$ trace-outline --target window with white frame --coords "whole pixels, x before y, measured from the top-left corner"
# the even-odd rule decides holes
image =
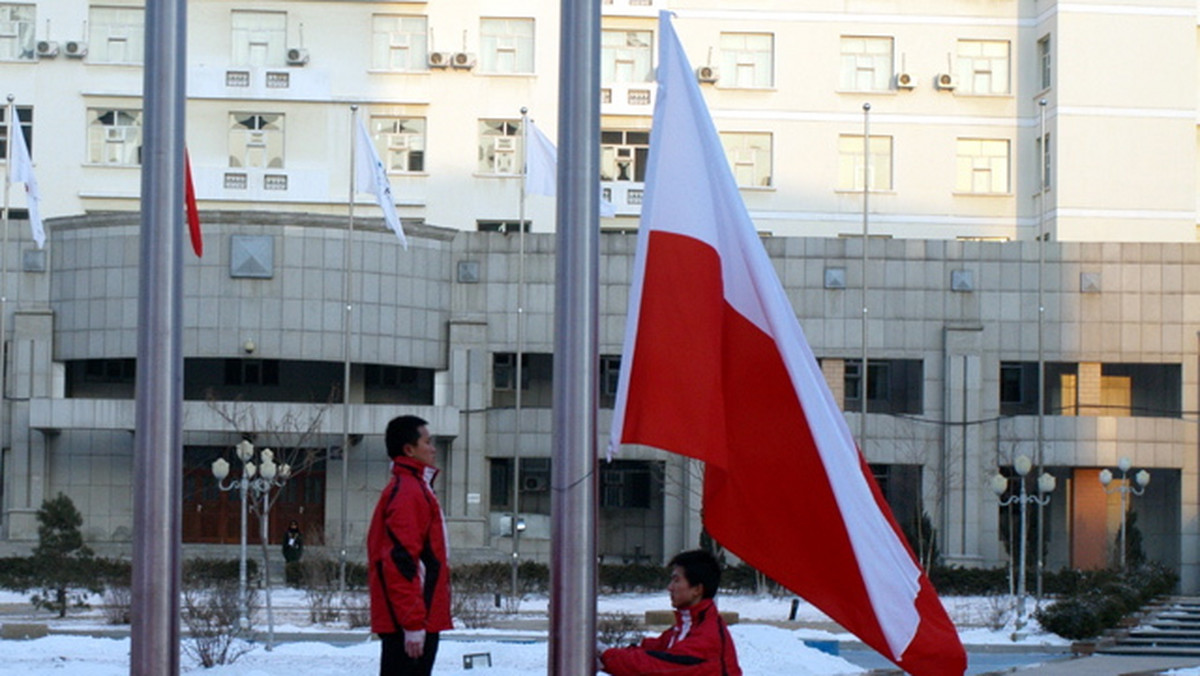
[[[761,33],[722,33],[720,37],[721,57],[721,74],[720,85],[724,87],[745,88],[768,88],[773,86],[773,35]]]
[[[229,150],[230,167],[259,168],[282,168],[284,164],[284,115],[275,113],[232,113],[230,117]]]
[[[739,187],[770,187],[772,183],[772,137],[771,133],[751,132],[720,132],[719,136]]]
[[[535,24],[533,19],[513,18],[483,18],[480,22],[480,72],[505,74],[534,72],[534,48]]]
[[[287,14],[282,12],[266,12],[233,10],[231,17],[232,43],[232,66],[282,67],[286,65],[286,30]]]
[[[142,111],[133,109],[90,108],[88,112],[88,151],[87,162],[95,164],[104,164],[130,166],[140,166],[142,138]]]
[[[1010,44],[1006,41],[970,40],[959,40],[957,46],[957,71],[959,83],[958,91],[965,94],[988,95],[1008,94],[1010,90]]]
[[[1046,133],[1043,138],[1035,140],[1036,151],[1041,163],[1041,168],[1042,174],[1041,181],[1043,189],[1052,187],[1052,154],[1051,137],[1050,133]]]
[[[894,51],[893,38],[873,36],[842,36],[841,41],[841,70],[840,89],[848,91],[885,91],[890,88],[893,72]]]
[[[0,60],[5,61],[24,60],[31,61],[35,59],[35,47],[36,43],[35,30],[35,4],[20,4],[0,3]]]
[[[486,174],[515,175],[520,173],[521,145],[520,120],[479,120],[478,172]]]
[[[390,116],[373,117],[370,121],[370,129],[378,152],[389,172],[409,173],[424,172],[424,164],[426,120],[421,118]]]
[[[653,79],[652,59],[652,33],[648,31],[624,30],[603,30],[601,44],[601,79],[602,83],[647,82]]]
[[[428,53],[427,42],[427,17],[405,15],[377,14],[372,16],[372,68],[378,70],[405,71],[424,71],[428,69],[427,64]]]
[[[88,33],[88,61],[98,63],[127,64],[142,64],[144,57],[144,9],[140,7],[118,6],[92,6],[89,10]]]
[[[33,108],[29,106],[16,106],[17,127],[23,132],[27,147],[32,154],[33,148]],[[6,106],[0,106],[0,158],[7,158],[9,125],[8,113],[10,109]]]
[[[991,194],[1003,194],[1009,192],[1009,163],[1010,144],[1008,140],[995,139],[961,138],[957,140],[956,159],[956,191],[962,193]]]
[[[600,181],[636,182],[644,182],[649,146],[649,131],[641,130],[601,130],[601,158]]]
[[[1052,68],[1051,36],[1047,35],[1040,39],[1037,44],[1040,73],[1040,83],[1041,89],[1048,89],[1051,85],[1052,76],[1051,66]]]
[[[864,172],[869,178],[869,190],[876,191],[892,190],[892,137],[870,135],[869,144],[870,166],[865,167],[864,139],[863,135],[841,135],[838,142],[839,164],[838,190],[862,190],[864,186]]]

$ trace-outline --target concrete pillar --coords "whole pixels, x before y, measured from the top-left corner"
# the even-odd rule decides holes
[[[991,508],[992,495],[985,490],[982,431],[979,424],[948,424],[945,429],[939,473],[942,521],[941,526],[944,558],[948,564],[975,565],[982,562],[980,522],[985,500]],[[977,326],[947,327],[944,333],[943,412],[946,423],[968,423],[982,419],[982,396],[984,380],[982,372],[982,328]]]

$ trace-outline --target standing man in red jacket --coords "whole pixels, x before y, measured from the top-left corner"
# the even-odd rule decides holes
[[[602,670],[614,676],[742,676],[732,638],[713,601],[720,582],[720,567],[714,556],[705,550],[690,550],[676,555],[669,564],[672,570],[668,590],[676,618],[674,626],[656,638],[645,638],[640,645],[606,650],[601,656]]]
[[[371,628],[382,640],[380,676],[429,676],[438,650],[439,632],[451,628],[449,569],[447,565],[447,540],[442,511],[432,488],[432,483],[438,472],[435,461],[436,448],[433,444],[426,421],[416,416],[406,415],[391,420],[386,430],[385,440],[388,456],[392,459],[391,480],[380,496],[368,532],[368,578],[371,600]]]

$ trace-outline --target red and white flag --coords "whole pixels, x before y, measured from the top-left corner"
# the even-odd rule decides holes
[[[184,161],[185,165],[185,200],[186,216],[190,239],[196,257],[202,257],[203,245],[199,216],[189,155],[185,147]]]
[[[9,120],[8,137],[12,144],[12,164],[9,177],[10,183],[24,182],[26,193],[28,215],[32,236],[39,249],[43,248],[46,236],[40,213],[40,196],[37,182],[33,170],[32,160],[17,118],[16,104],[9,106]]]
[[[661,15],[658,83],[641,224],[611,444],[643,444],[705,461],[703,520],[709,534],[744,561],[800,595],[906,671],[917,676],[962,675],[967,660],[956,630],[903,538],[826,383],[744,205],[696,81],[666,12]]]

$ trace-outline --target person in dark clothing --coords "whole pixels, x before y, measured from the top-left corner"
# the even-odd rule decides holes
[[[668,590],[676,618],[675,625],[658,637],[646,638],[639,645],[605,650],[600,657],[600,669],[614,676],[742,676],[735,648],[727,627],[713,601],[719,585],[720,567],[713,554],[703,550],[691,550],[676,555],[669,564],[672,570]]]
[[[447,540],[443,515],[431,485],[438,472],[435,465],[436,450],[424,419],[414,416],[401,416],[390,421],[385,434],[386,451],[391,459],[391,479],[383,491],[375,509],[368,533],[368,579],[371,602],[371,629],[382,639],[380,676],[428,676],[432,671],[438,647],[440,632],[452,628],[450,605],[450,572],[447,562]]]
[[[303,552],[303,536],[298,523],[296,520],[292,520],[284,535],[282,551],[285,562],[290,563],[297,562],[301,559]]]

